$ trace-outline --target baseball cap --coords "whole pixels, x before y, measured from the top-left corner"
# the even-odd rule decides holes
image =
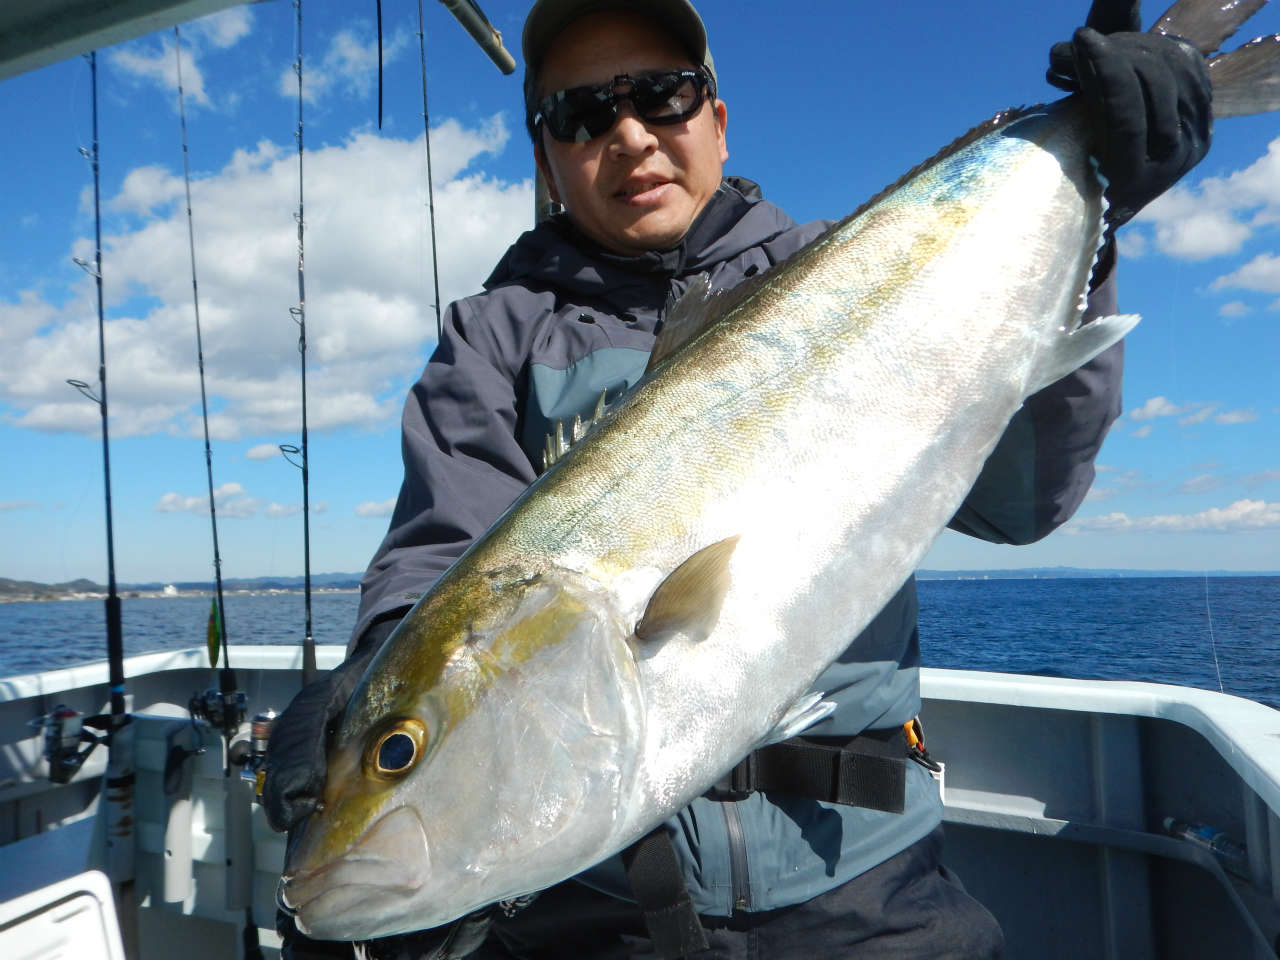
[[[556,36],[572,22],[588,14],[619,11],[634,13],[650,17],[682,43],[696,63],[702,64],[715,80],[714,62],[708,47],[706,29],[700,16],[689,0],[536,0],[527,17],[522,32],[522,53],[525,65],[524,90],[527,118],[536,111],[537,92],[537,73],[545,53]]]

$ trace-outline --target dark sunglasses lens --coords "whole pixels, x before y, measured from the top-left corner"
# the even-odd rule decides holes
[[[701,106],[701,85],[695,77],[688,74],[670,73],[641,78],[635,82],[632,99],[638,113],[646,120],[658,123],[675,123],[687,119]]]
[[[570,142],[592,138],[607,131],[616,117],[616,109],[606,91],[602,91],[598,88],[574,88],[548,98],[543,104],[543,114],[549,131],[555,139]]]
[[[630,99],[638,115],[647,121],[658,124],[673,124],[689,119],[701,106],[704,81],[698,74],[685,71],[653,74],[636,78],[626,78],[631,90],[615,94],[615,84],[564,90],[545,99],[541,105],[541,114],[551,137],[564,142],[582,142],[604,134],[611,128],[617,117],[617,102]]]

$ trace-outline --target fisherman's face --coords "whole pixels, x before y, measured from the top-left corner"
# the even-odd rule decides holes
[[[553,199],[563,204],[570,218],[582,231],[611,251],[633,255],[646,251],[668,249],[678,244],[719,186],[728,154],[725,140],[726,112],[724,102],[705,99],[699,111],[686,121],[672,125],[649,124],[637,116],[630,101],[620,103],[617,120],[608,131],[583,143],[563,143],[540,130],[540,148],[535,153]],[[694,65],[679,43],[646,17],[622,13],[589,14],[569,25],[551,42],[539,76],[541,96],[567,88],[607,83],[620,74],[637,75],[665,69],[687,69]]]

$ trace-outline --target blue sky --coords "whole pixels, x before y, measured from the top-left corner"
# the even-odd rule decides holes
[[[1145,316],[1129,340],[1123,415],[1103,447],[1095,489],[1075,520],[1039,545],[999,548],[944,534],[925,565],[952,568],[1042,566],[1280,570],[1280,245],[1280,117],[1223,120],[1207,160],[1122,234],[1121,309]],[[308,363],[313,571],[361,571],[382,536],[400,480],[398,410],[435,342],[416,2],[384,0],[385,122],[377,129],[373,3],[306,0],[303,22]],[[1002,108],[1056,97],[1043,80],[1047,49],[1082,20],[1088,4],[771,4],[707,0],[701,4],[729,112],[727,172],[750,177],[797,220],[840,216],[975,123]],[[296,301],[297,113],[293,6],[270,0],[184,26],[182,36],[197,264],[224,576],[296,575],[302,571],[301,475],[275,448],[300,439]],[[0,170],[0,576],[49,582],[106,576],[101,445],[96,407],[65,384],[67,377],[96,383],[97,339],[93,285],[72,258],[92,259],[92,179],[78,148],[91,144],[88,66],[80,57],[0,83],[0,113],[8,130]],[[98,52],[112,481],[117,575],[122,582],[211,578],[212,565],[171,30]],[[440,4],[423,0],[442,300],[474,292],[508,243],[532,222],[532,161],[519,110],[519,75],[502,77]],[[525,2],[482,3],[516,58]],[[1236,39],[1280,31],[1280,9],[1265,9]]]

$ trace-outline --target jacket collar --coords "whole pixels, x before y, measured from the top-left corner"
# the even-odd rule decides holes
[[[486,289],[514,281],[596,295],[637,286],[653,287],[655,280],[686,276],[712,266],[765,241],[794,224],[780,209],[764,201],[758,185],[744,178],[726,177],[679,244],[668,250],[646,252],[637,256],[624,256],[605,249],[577,229],[565,214],[557,215],[523,234],[508,250],[484,284]]]

